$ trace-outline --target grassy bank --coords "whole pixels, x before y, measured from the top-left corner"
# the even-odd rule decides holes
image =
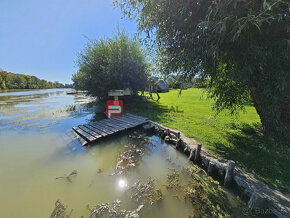
[[[253,172],[257,177],[272,186],[283,191],[290,193],[290,176],[289,172],[290,158],[290,146],[276,141],[269,137],[264,136],[257,130],[260,125],[259,117],[256,112],[254,106],[246,106],[246,113],[240,113],[239,117],[230,116],[225,113],[214,116],[214,112],[211,110],[213,101],[206,98],[202,89],[189,89],[183,91],[180,97],[178,95],[179,90],[172,90],[168,93],[164,93],[160,94],[161,98],[159,102],[155,102],[151,100],[138,99],[124,101],[125,111],[148,117],[149,119],[178,130],[182,132],[188,137],[192,137],[203,143],[207,150],[217,155],[236,161],[237,164],[245,169],[249,172]]]

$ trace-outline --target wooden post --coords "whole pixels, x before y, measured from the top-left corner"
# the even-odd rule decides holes
[[[226,173],[224,183],[226,186],[230,184],[232,181],[234,170],[235,166],[235,162],[231,160],[228,163],[227,170],[226,168]]]
[[[160,133],[161,139],[164,139],[165,137],[164,131],[161,129],[160,128]]]
[[[202,144],[198,144],[195,152],[194,162],[198,162],[198,161],[200,157],[200,155]]]
[[[152,134],[156,133],[156,128],[153,124],[152,129]]]
[[[166,135],[169,136],[170,136],[170,132],[169,129],[166,129]]]
[[[165,130],[163,130],[163,139],[164,139],[166,135],[167,137],[167,131]]]
[[[180,136],[180,132],[177,133],[177,137],[179,140]]]
[[[182,140],[180,139],[178,139],[176,143],[176,147],[178,150],[181,146]]]
[[[189,159],[191,161],[193,161],[194,156],[195,152],[193,148],[190,152]]]
[[[208,170],[207,171],[209,175],[213,175],[214,170],[215,166],[213,162],[211,160],[209,163]]]

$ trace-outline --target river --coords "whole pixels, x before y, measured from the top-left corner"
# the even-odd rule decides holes
[[[111,203],[116,200],[121,200],[122,208],[134,210],[143,202],[133,202],[128,190],[137,181],[146,182],[149,177],[154,179],[156,187],[161,188],[163,195],[162,203],[146,206],[141,211],[141,217],[164,217],[169,218],[186,217],[193,214],[194,210],[191,203],[186,203],[169,193],[165,187],[167,175],[173,169],[180,170],[188,165],[186,157],[177,151],[171,146],[164,143],[157,136],[147,137],[142,149],[143,154],[133,168],[127,173],[116,173],[116,163],[122,152],[128,151],[129,147],[138,143],[128,136],[133,137],[135,133],[120,136],[92,146],[83,147],[74,138],[70,128],[85,123],[95,118],[96,105],[92,103],[95,99],[82,95],[66,95],[67,89],[52,89],[48,90],[14,90],[0,92],[0,217],[15,217],[30,218],[49,217],[55,207],[55,203],[58,199],[67,206],[69,210],[73,209],[71,217],[88,217],[90,213],[87,207],[88,203],[91,208],[95,205],[107,202]]]

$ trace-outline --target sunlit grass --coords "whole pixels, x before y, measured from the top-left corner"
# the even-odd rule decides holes
[[[213,100],[207,99],[202,89],[196,89],[183,90],[180,98],[178,95],[179,90],[172,90],[168,93],[160,93],[161,98],[159,102],[155,102],[151,100],[143,100],[139,99],[131,100],[124,100],[125,111],[145,116],[152,120],[182,132],[188,137],[192,137],[201,142],[206,149],[215,154],[235,161],[240,166],[251,172],[255,173],[256,176],[272,186],[284,191],[290,192],[290,176],[289,172],[290,158],[290,149],[288,145],[263,135],[257,131],[260,124],[260,119],[253,106],[246,106],[246,112],[241,112],[238,117],[232,116],[225,112],[215,116],[215,112],[212,109]],[[165,105],[171,110],[167,113]],[[182,112],[176,112],[177,107]]]

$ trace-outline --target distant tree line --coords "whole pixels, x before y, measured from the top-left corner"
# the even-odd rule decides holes
[[[32,76],[21,74],[16,74],[4,71],[0,71],[0,90],[11,89],[40,89],[61,88],[70,88],[73,86],[69,84],[63,84],[59,82],[55,81],[56,82],[49,82],[45,80],[42,80],[34,76]]]

